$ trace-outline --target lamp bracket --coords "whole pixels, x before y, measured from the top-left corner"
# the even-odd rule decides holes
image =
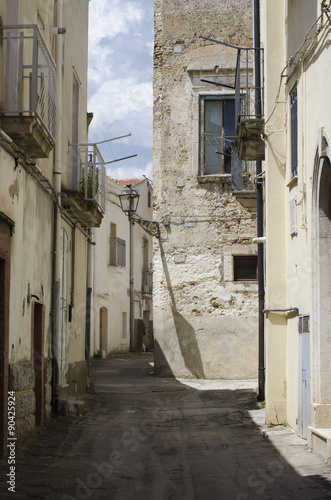
[[[137,216],[133,215],[131,218],[131,221],[138,224],[139,225],[150,235],[157,238],[160,238],[160,234],[159,223],[156,221],[152,221],[143,219]]]

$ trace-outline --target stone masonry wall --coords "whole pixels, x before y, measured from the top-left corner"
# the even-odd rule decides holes
[[[27,436],[34,430],[35,424],[35,395],[34,393],[35,377],[34,369],[32,363],[15,363],[10,366],[10,372],[11,376],[10,381],[10,390],[15,391],[16,415],[16,437],[22,438]]]
[[[15,424],[16,426],[15,435],[21,442],[28,438],[35,429],[35,417],[36,401],[34,389],[35,385],[35,372],[32,363],[26,362],[21,362],[10,365],[10,390],[15,392],[15,409],[16,413]],[[49,422],[51,414],[51,402],[52,392],[51,388],[52,370],[52,365],[51,360],[45,360],[46,379],[45,380],[45,404],[44,423]]]
[[[158,375],[205,378],[253,378],[257,376],[257,312],[258,306],[257,283],[253,281],[233,281],[233,256],[257,254],[257,249],[251,239],[256,236],[256,213],[245,209],[232,191],[230,175],[203,176],[199,170],[199,95],[229,92],[201,82],[200,78],[212,79],[221,77],[223,83],[234,84],[236,51],[199,38],[200,35],[242,46],[252,46],[252,2],[248,0],[161,1],[155,0],[154,103],[154,218],[160,221],[161,239],[154,242],[154,299],[155,367]]]

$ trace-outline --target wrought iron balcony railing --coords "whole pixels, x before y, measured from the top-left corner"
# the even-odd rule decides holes
[[[264,117],[264,53],[263,49],[245,48],[241,48],[237,47],[237,59],[235,85],[236,109],[236,122],[238,128],[242,119],[260,119]],[[256,57],[259,57],[261,81],[260,86],[256,86],[254,79],[254,66]]]
[[[236,136],[237,134],[236,146],[238,150],[238,154],[241,159],[251,161],[264,160],[264,141],[262,137],[264,129],[264,49],[244,48],[237,48],[237,62],[235,84],[235,98]],[[254,69],[260,67],[259,74],[259,82],[258,85],[254,77]]]
[[[28,150],[30,155],[36,157],[47,157],[54,144],[59,120],[59,105],[56,81],[56,66],[37,25],[9,25],[1,27],[2,54],[4,66],[2,85],[5,94],[1,96],[2,128],[16,141]]]
[[[106,173],[105,162],[98,148],[97,144],[79,143],[79,144],[70,144],[70,154],[71,180],[70,189],[78,192],[82,195],[86,202],[95,202],[103,213],[105,210],[105,195]]]
[[[237,48],[237,59],[235,83],[235,107],[236,141],[232,144],[231,161],[232,187],[235,191],[248,191],[256,189],[256,169],[255,160],[264,160],[264,142],[262,135],[264,128],[264,62],[263,49],[245,48]],[[256,69],[255,58],[259,58],[260,72],[260,85],[257,86],[254,76],[254,69]]]

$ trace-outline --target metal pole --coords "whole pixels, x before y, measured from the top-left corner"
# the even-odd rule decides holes
[[[265,398],[265,357],[264,316],[263,312],[264,308],[264,254],[263,243],[258,243],[258,282],[259,304],[259,355],[258,378],[258,400],[262,402]],[[260,23],[259,0],[254,0],[254,41],[255,55],[254,59],[255,87],[255,112],[256,118],[262,118],[261,93],[261,78],[260,55]],[[256,161],[257,189],[257,237],[263,237],[263,183],[261,175],[262,169],[262,161]]]
[[[129,214],[130,234],[130,351],[133,352],[134,350],[134,223],[132,220],[132,213],[130,210]]]

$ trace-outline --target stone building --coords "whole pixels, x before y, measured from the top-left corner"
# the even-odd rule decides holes
[[[7,404],[8,390],[16,392],[16,421],[15,436],[21,440],[37,426],[49,420],[52,406],[55,410],[61,403],[66,411],[69,396],[75,398],[86,390],[89,346],[91,279],[91,228],[100,225],[103,213],[104,186],[103,179],[103,162],[96,145],[88,145],[87,136],[88,124],[91,116],[87,114],[87,72],[88,0],[36,0],[32,2],[21,0],[0,0],[1,29],[0,142],[0,344],[0,420],[1,452],[5,448],[7,433]]]
[[[93,254],[94,268],[93,301],[94,319],[93,317],[94,333],[91,339],[91,353],[96,354],[101,351],[103,356],[129,351],[130,345],[130,230],[128,218],[122,211],[119,200],[119,195],[128,183],[140,194],[136,216],[148,220],[152,220],[152,198],[153,192],[151,183],[147,178],[114,180],[107,176],[105,213],[101,226],[94,229],[94,238],[95,244]],[[141,351],[144,346],[153,349],[152,266],[153,249],[152,238],[140,225],[135,224],[133,236],[134,262],[134,349]]]
[[[250,164],[237,161],[233,147],[235,139],[235,97],[234,84],[238,67],[236,46],[252,47],[252,0],[155,0],[154,102],[154,143],[153,158],[154,180],[154,218],[160,222],[161,238],[154,243],[154,303],[155,365],[156,373],[162,376],[239,379],[257,377],[258,328],[257,323],[258,296],[257,289],[257,246],[251,241],[256,235],[256,211],[254,174]],[[233,168],[235,160],[244,174],[245,186],[236,186]],[[252,68],[249,61],[246,68],[246,76],[252,77]],[[227,43],[232,46],[220,45],[216,41]]]

